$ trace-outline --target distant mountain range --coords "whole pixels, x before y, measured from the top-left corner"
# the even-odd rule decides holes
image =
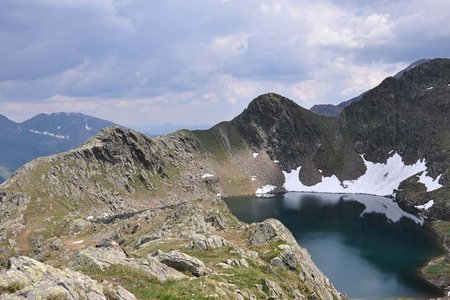
[[[114,123],[109,121],[78,113],[52,113],[50,114],[39,114],[21,123],[17,123],[9,119],[5,115],[0,115],[0,182],[7,178],[19,167],[29,161],[37,157],[63,152],[78,146],[104,128],[115,125]]]
[[[349,100],[340,103],[336,105],[330,104],[320,104],[312,106],[310,110],[317,114],[325,116],[336,116],[340,114],[346,107],[353,103],[360,101],[366,92],[365,92],[360,95]],[[406,68],[402,70],[392,77],[399,79],[412,69],[422,64],[431,61],[428,59],[421,59],[411,64]]]

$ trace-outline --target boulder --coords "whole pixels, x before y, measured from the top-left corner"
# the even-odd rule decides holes
[[[243,267],[247,268],[250,266],[245,258],[232,258],[234,259],[229,259],[225,262],[230,266],[235,267]]]
[[[275,219],[268,219],[260,223],[254,224],[252,234],[248,241],[248,243],[252,245],[257,244],[276,242],[282,241],[287,243],[290,245],[297,245],[297,243],[291,232],[279,221]]]
[[[145,268],[146,271],[151,273],[161,281],[180,279],[186,278],[186,276],[173,268],[170,267],[165,264],[161,263],[157,258],[150,256],[148,256],[145,262],[141,263]]]
[[[171,251],[167,253],[157,250],[152,256],[156,258],[161,262],[166,265],[175,269],[182,272],[189,272],[198,277],[211,273],[211,270],[206,267],[204,263],[200,260],[194,257],[181,252],[176,250]]]
[[[273,258],[270,262],[271,265],[281,267],[286,269],[295,270],[299,265],[300,264],[298,256],[296,255],[294,251],[295,251],[291,246],[287,245],[280,245],[279,244],[278,249],[282,251],[279,256]]]
[[[128,265],[131,263],[121,248],[106,248],[102,247],[100,248],[88,247],[84,249],[79,251],[78,251],[74,259],[70,265],[72,267],[84,266],[88,266],[101,269],[102,270],[111,266],[112,265]]]
[[[198,250],[202,250],[215,249],[220,248],[227,245],[228,243],[225,239],[219,236],[213,235],[209,236],[211,237],[206,237],[205,235],[199,234],[195,234],[192,236],[192,240],[189,246],[190,248]]]

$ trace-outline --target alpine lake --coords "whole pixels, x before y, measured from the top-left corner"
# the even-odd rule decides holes
[[[402,209],[391,199],[385,197],[356,194],[335,194],[290,192],[285,194],[262,197],[230,197],[225,200],[232,213],[240,220],[249,223],[262,221],[268,218],[276,218],[289,228],[300,245],[308,250],[317,266],[333,283],[340,292],[345,294],[351,299],[363,299],[424,298],[442,296],[439,290],[422,279],[419,274],[419,269],[435,256],[441,255],[443,251],[433,234],[419,217]]]

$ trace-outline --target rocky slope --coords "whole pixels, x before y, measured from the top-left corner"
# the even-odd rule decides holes
[[[0,299],[34,296],[53,297],[66,297],[70,299],[131,299],[135,296],[141,299],[167,298],[176,299],[194,298],[243,299],[341,299],[340,295],[324,275],[317,269],[308,253],[298,245],[288,230],[276,220],[267,220],[263,223],[246,225],[234,218],[220,198],[219,194],[234,194],[253,193],[257,185],[270,181],[282,180],[278,166],[263,151],[255,158],[252,151],[229,124],[222,124],[206,132],[180,132],[164,137],[152,139],[133,131],[115,127],[103,131],[78,148],[65,153],[37,159],[18,170],[15,175],[0,187],[0,258],[5,269],[0,277]],[[250,179],[257,171],[261,171],[257,180]],[[40,273],[51,274],[43,279]]]
[[[66,151],[78,146],[104,128],[114,125],[112,122],[81,114],[73,113],[54,113],[52,114],[40,114],[32,118],[21,123],[17,123],[10,120],[4,116],[0,115],[0,182],[7,178],[19,167],[37,157]]]

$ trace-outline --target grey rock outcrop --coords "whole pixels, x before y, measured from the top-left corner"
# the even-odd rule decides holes
[[[288,269],[295,270],[300,264],[300,260],[299,262],[298,257],[295,253],[295,251],[292,246],[286,245],[279,245],[277,248],[282,251],[279,256],[278,256],[274,258],[270,261],[271,265],[276,266],[282,267]]]
[[[251,236],[247,242],[252,245],[257,244],[276,242],[282,241],[292,245],[296,245],[297,243],[295,239],[292,235],[290,231],[279,221],[275,219],[268,219],[260,223],[255,224],[254,227],[253,232]]]
[[[103,270],[114,265],[121,265],[141,270],[155,277],[162,282],[170,279],[181,279],[186,277],[183,274],[174,269],[169,267],[153,257],[150,256],[146,259],[136,259],[128,258],[124,252],[119,248],[97,248],[89,247],[79,251],[71,265],[73,267],[80,267],[87,266],[97,268]]]
[[[0,299],[4,300],[9,299],[65,299],[74,300],[83,299],[106,300],[108,295],[114,293],[116,299],[125,300],[131,300],[136,298],[129,292],[121,287],[107,287],[87,276],[69,269],[61,270],[42,263],[30,258],[22,256],[11,258],[9,270],[0,275]]]
[[[87,266],[97,268],[103,270],[113,265],[127,265],[131,264],[131,260],[127,258],[124,252],[119,248],[100,248],[88,247],[88,248],[78,251],[75,258],[71,264],[71,267]]]
[[[199,234],[195,234],[192,236],[192,240],[189,246],[190,248],[198,250],[202,250],[215,249],[223,247],[227,245],[228,243],[225,239],[219,236],[215,235],[211,235],[210,237],[206,237],[205,235]]]
[[[271,265],[280,267],[294,271],[299,270],[298,275],[302,281],[311,286],[314,293],[318,299],[323,299],[332,300],[339,294],[329,281],[317,267],[313,262],[311,257],[307,250],[300,247],[288,229],[279,221],[275,219],[268,219],[260,223],[252,224],[252,233],[248,241],[249,244],[254,245],[269,243],[284,242],[287,244],[277,246],[277,250],[282,252],[270,261]],[[266,281],[266,285],[271,286],[274,299],[285,299],[281,294],[277,293],[277,287]]]
[[[209,274],[211,273],[211,270],[207,268],[203,262],[195,257],[186,254],[176,250],[171,251],[167,253],[163,252],[159,250],[152,255],[156,258],[161,262],[166,265],[175,269],[182,272],[189,272],[197,277]]]
[[[283,290],[276,282],[269,280],[266,279],[265,281],[265,285],[268,290],[269,295],[269,299],[274,299],[272,300],[279,299],[288,299],[286,295]]]

